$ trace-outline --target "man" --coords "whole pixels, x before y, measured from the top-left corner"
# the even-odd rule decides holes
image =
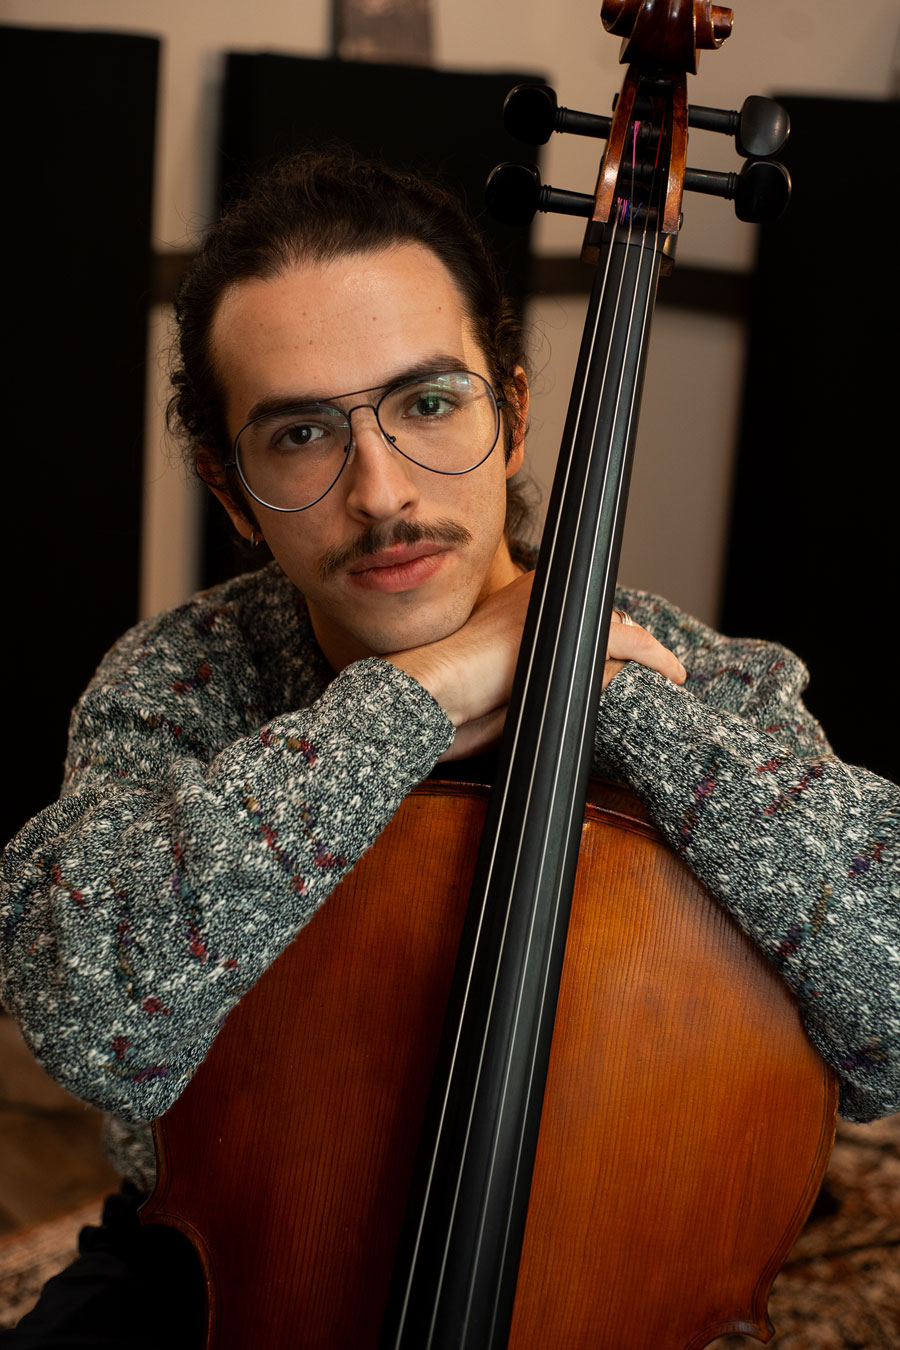
[[[224,390],[228,429],[242,429],[266,405],[308,404],[325,397],[353,414],[352,456],[340,482],[299,522],[294,514],[255,508],[271,552],[304,596],[318,645],[335,673],[373,654],[385,655],[431,693],[457,729],[450,752],[456,759],[492,743],[501,727],[530,587],[530,577],[513,561],[504,533],[506,483],[522,466],[528,388],[521,366],[516,371],[516,420],[507,456],[493,454],[466,474],[446,476],[424,469],[395,449],[380,428],[373,405],[379,394],[410,378],[410,372],[471,371],[489,377],[487,361],[464,310],[462,296],[447,269],[421,243],[400,243],[380,251],[299,265],[276,277],[247,280],[222,297],[211,329],[211,344]],[[615,652],[637,657],[680,682],[685,677],[678,662],[652,639],[622,631]],[[244,538],[255,534],[246,514],[246,496],[236,500],[206,460],[207,479]],[[336,396],[332,391],[348,384],[363,393]]]
[[[180,349],[172,408],[199,470],[248,542],[265,541],[276,562],[137,627],[110,653],[74,716],[65,794],[12,842],[4,862],[4,997],[45,1067],[71,1090],[111,1112],[111,1152],[136,1192],[152,1185],[153,1161],[143,1123],[167,1110],[205,1055],[226,1013],[275,959],[389,821],[406,794],[445,756],[468,756],[495,743],[503,721],[531,583],[527,560],[504,533],[509,484],[523,462],[527,395],[519,329],[475,237],[453,203],[417,180],[349,160],[310,156],[286,162],[257,183],[209,234],[179,296]],[[640,791],[664,833],[794,986],[813,1042],[841,1074],[844,1112],[859,1119],[898,1107],[897,789],[837,763],[799,699],[806,675],[796,657],[761,643],[729,643],[655,598],[623,592],[610,641],[596,751],[604,767]]]

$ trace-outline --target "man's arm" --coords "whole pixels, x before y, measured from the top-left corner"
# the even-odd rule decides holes
[[[359,661],[344,672],[312,707],[277,716],[248,734],[234,735],[235,709],[253,699],[254,690],[228,688],[238,675],[207,661],[184,660],[179,666],[165,647],[108,663],[73,717],[71,791],[26,826],[4,854],[0,898],[2,996],[46,1070],[76,1095],[131,1119],[152,1119],[167,1109],[205,1055],[225,1015],[288,943],[390,820],[402,800],[452,741],[452,726],[430,696],[407,676],[382,660]],[[213,754],[209,744],[227,726],[226,743]],[[195,689],[184,672],[201,669]]]
[[[854,1120],[900,1111],[900,788],[838,760],[801,700],[807,673],[795,656],[772,644],[726,639],[653,597],[634,595],[624,601],[637,619],[677,652],[689,671],[683,689],[633,664],[615,679],[601,701],[596,747],[600,761],[640,794],[666,838],[782,974],[796,995],[811,1039],[842,1080],[841,1113]]]

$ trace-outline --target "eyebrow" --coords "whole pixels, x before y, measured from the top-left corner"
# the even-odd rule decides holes
[[[427,359],[419,361],[395,373],[382,383],[359,390],[352,390],[345,393],[323,394],[316,392],[295,392],[269,395],[255,402],[246,414],[243,426],[266,415],[273,415],[292,407],[317,403],[332,402],[363,393],[389,390],[409,381],[440,372],[467,369],[466,362],[457,354],[439,353]]]

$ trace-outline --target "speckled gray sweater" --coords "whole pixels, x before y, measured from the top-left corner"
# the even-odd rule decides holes
[[[315,641],[302,599],[274,564],[213,589],[174,611],[136,626],[108,655],[73,715],[64,795],[23,829],[4,854],[0,898],[1,995],[43,1067],[71,1092],[113,1113],[112,1148],[123,1174],[146,1186],[152,1169],[147,1133],[123,1123],[149,1121],[167,1110],[204,1057],[227,1012],[288,944],[452,741],[453,727],[429,693],[397,668],[377,658],[354,663],[334,679]],[[841,1078],[843,1114],[858,1120],[900,1110],[900,789],[837,760],[800,700],[807,674],[797,658],[770,643],[724,639],[659,599],[623,590],[616,601],[677,654],[690,674],[682,689],[637,664],[627,665],[602,696],[596,743],[599,768],[637,790],[668,840],[778,968],[797,995],[810,1037]]]

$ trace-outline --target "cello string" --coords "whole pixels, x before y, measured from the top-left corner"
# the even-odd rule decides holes
[[[618,220],[627,220],[628,224],[628,242],[630,240],[633,229],[636,213],[634,210],[628,210],[626,202],[625,209],[619,212]],[[632,299],[628,317],[628,321],[627,330],[629,337],[634,323],[634,315],[636,303],[636,292]],[[624,369],[619,376],[619,386],[616,392],[616,410],[615,415],[617,419],[621,400],[622,385],[624,381]],[[619,279],[619,292],[616,303],[616,316],[621,310],[621,293],[624,280],[624,268]],[[558,664],[558,652],[559,638],[557,629],[557,636],[553,650],[554,654],[551,666]],[[644,334],[646,330],[646,318],[648,310],[648,306],[645,302],[644,314],[641,326],[642,330],[641,341],[644,341]],[[645,212],[644,236],[640,246],[644,254],[646,254],[646,237],[647,231],[646,214]],[[541,726],[540,737],[544,736],[546,728],[546,713],[544,710],[541,717]],[[493,1171],[493,1159],[495,1159],[498,1142],[495,1131],[494,1138],[494,1144],[490,1171]],[[590,457],[593,457],[596,447],[596,435],[591,437],[590,448]],[[629,410],[628,424],[629,429],[632,418],[635,399],[633,397],[631,406]],[[568,710],[566,716],[570,719],[571,711],[571,690],[567,699]],[[488,1028],[490,1024],[491,1014],[493,1010],[493,997],[489,1003],[488,1020]],[[533,924],[532,930],[529,936],[526,950],[529,950],[533,944]],[[546,975],[545,977],[545,990],[539,1002],[539,1006],[546,1001]],[[557,890],[555,906],[558,911],[561,896]],[[463,1161],[468,1144],[469,1132],[467,1129],[466,1140],[463,1155]],[[529,1080],[533,1084],[534,1074],[534,1060],[532,1060],[532,1070]],[[583,504],[584,494],[582,491],[582,500],[579,512],[579,518],[583,513]],[[518,861],[521,856],[521,836],[520,838],[520,845],[517,851],[519,856],[515,867],[518,868]],[[521,988],[520,988],[518,1001],[518,1007],[521,1008],[522,998]],[[501,1110],[502,1108],[502,1102],[506,1095],[505,1086],[501,1093]],[[482,1047],[482,1054],[479,1058],[479,1071],[483,1058],[484,1041]],[[592,347],[596,342],[596,327],[592,338]],[[608,353],[605,374],[607,374],[609,368]],[[619,489],[618,497],[619,503],[621,500],[621,483]],[[521,1158],[521,1140],[518,1152],[518,1157]],[[507,1236],[509,1231],[509,1215],[507,1221]],[[483,1233],[483,1223],[479,1240],[479,1244]],[[593,665],[596,666],[596,652],[595,652]],[[583,611],[582,616],[583,623],[585,616]],[[655,253],[655,249],[653,254],[651,254],[651,260]],[[595,433],[596,431],[596,418],[595,420]],[[451,1231],[453,1222],[451,1218]],[[445,1245],[445,1256],[447,1250]],[[604,388],[605,386],[605,376],[604,377]],[[629,434],[626,429],[626,436]],[[435,1307],[435,1316],[437,1311]],[[616,509],[620,509],[619,505]],[[492,989],[492,996],[494,992]]]
[[[475,939],[472,946],[455,1040],[452,1048],[443,1101],[441,1105],[409,1271],[409,1277],[401,1311],[398,1333],[398,1343],[406,1318],[413,1274],[419,1256],[426,1213],[430,1202],[438,1154],[446,1120],[447,1103],[458,1060],[462,1022],[469,1002],[485,916],[487,895],[497,856],[496,846],[489,861],[478,914]],[[607,255],[591,340],[591,352],[596,344],[596,330],[609,279],[612,249]],[[460,1181],[454,1193],[448,1237],[441,1266],[441,1276],[435,1302],[435,1316],[448,1254],[449,1238],[455,1218]],[[499,822],[505,818],[510,784],[508,777],[502,787],[495,842],[499,835]],[[513,735],[511,761],[514,757],[522,725],[521,710]],[[551,562],[559,539],[558,518],[555,533],[551,536],[549,558]],[[583,388],[576,418],[576,432],[583,414],[585,394]],[[546,586],[539,597],[538,629],[542,620]],[[472,1120],[470,1111],[462,1158],[466,1155]],[[526,692],[531,680],[533,663],[529,660],[524,685]],[[476,1085],[480,1078],[484,1049],[483,1042],[476,1077]],[[571,465],[567,465],[563,498],[567,492]],[[493,1010],[496,981],[489,1006]],[[521,853],[521,836],[516,851],[518,857]],[[434,1328],[433,1323],[429,1331],[429,1345]],[[613,234],[618,229],[614,221]]]
[[[607,348],[606,358],[600,392],[596,407],[593,432],[589,443],[588,462],[588,471],[596,451],[596,434],[602,400],[609,369],[611,342]],[[562,625],[562,617],[558,616],[556,633],[552,648],[551,672],[555,670],[558,664],[559,654],[560,632]],[[621,309],[621,296],[626,270],[623,262],[621,270],[614,314],[614,327]],[[585,511],[585,484],[587,473],[583,480],[576,521],[576,535]],[[544,735],[546,725],[548,695],[546,691],[539,721],[540,730],[538,737],[539,745]],[[555,533],[551,544],[554,551],[559,538],[560,524],[564,516],[571,515],[571,511],[567,512],[561,507],[554,524]],[[625,370],[621,370],[619,378],[619,386],[617,390],[614,420],[618,417],[618,410]],[[636,295],[635,291],[628,317],[627,336],[630,336],[633,323]],[[523,704],[520,703],[517,716],[516,738],[521,727],[524,714]],[[628,222],[628,233],[626,239],[626,249],[631,243],[633,228],[633,212]],[[645,219],[643,235],[640,246],[642,254],[646,254],[647,223]],[[597,335],[597,326],[595,322],[591,343],[591,361],[596,347]],[[529,780],[529,785],[526,800],[530,800],[533,791],[534,775],[535,771],[533,767]],[[533,659],[530,657],[526,682],[527,689],[533,670]],[[571,710],[571,679],[565,707]],[[542,605],[538,627],[539,631],[543,618],[543,606],[545,594],[541,596]],[[571,468],[571,459],[566,465],[566,477],[567,487]],[[642,342],[646,331],[646,312],[646,305],[641,337]],[[615,239],[616,219],[610,246],[610,257]],[[568,581],[571,581],[572,563],[570,555]],[[628,429],[630,430],[633,403],[629,414]],[[521,842],[523,831],[520,831],[518,851],[521,852]],[[582,403],[579,409],[579,419],[583,407],[584,391],[582,391]],[[595,545],[599,524],[596,524],[594,534]],[[567,583],[565,590],[566,595],[570,594],[570,587]],[[604,489],[608,478],[608,467],[604,479]],[[585,613],[582,609],[582,625],[585,619]],[[595,556],[596,548],[592,548],[592,556]],[[571,712],[567,711],[566,722]],[[617,219],[623,218],[621,211]],[[507,803],[504,797],[504,811]]]
[[[649,208],[645,212],[642,236],[640,243],[640,259],[638,271],[638,280],[635,286],[628,318],[628,324],[626,332],[626,347],[630,338],[633,325],[640,279],[640,269],[645,258],[649,258],[649,268],[651,273],[657,252],[656,246],[648,250],[647,243],[650,215]],[[639,350],[645,345],[650,322],[652,290],[648,284],[646,291],[643,312],[640,319],[640,330],[638,344]],[[624,437],[626,445],[630,436],[637,408],[637,384],[632,387],[631,399],[628,409]],[[614,425],[618,421],[625,374],[624,364],[619,374],[619,384],[616,393],[616,404],[613,421]],[[623,479],[621,474],[617,486],[617,495],[613,515],[617,520],[622,509]],[[568,723],[571,715],[572,703],[572,681],[570,677],[564,726]],[[591,558],[596,559],[596,545],[600,527],[599,517],[595,522],[591,553]],[[605,561],[604,585],[608,585],[610,579],[611,557],[607,554]],[[634,159],[636,155],[637,138],[639,122],[634,123],[634,143],[632,173],[632,182],[634,185]],[[594,648],[591,671],[593,677],[600,645],[598,641]],[[544,733],[546,720],[546,705],[547,701],[545,697],[539,742]],[[659,152],[663,131],[661,126],[654,167],[654,174],[658,167]],[[559,624],[556,643],[554,645],[553,668],[556,665],[559,641]],[[659,187],[659,178],[655,175],[651,185],[651,196]],[[592,438],[588,460],[593,457],[596,447],[596,439]],[[582,605],[581,620],[583,634],[583,625],[586,620],[586,610]],[[626,244],[631,245],[631,223]],[[620,281],[620,293],[624,274],[624,265]],[[608,467],[604,479],[604,487],[608,479]],[[635,212],[631,211],[631,222],[633,221]]]
[[[639,345],[643,345],[646,341],[650,318],[650,299],[652,292],[648,285],[642,314],[639,321]],[[537,1057],[537,1046],[533,1045],[527,1081],[526,1100],[532,1093],[536,1077]],[[548,998],[549,969],[545,967],[543,985],[538,1002],[538,1022],[542,1021]],[[651,271],[655,260],[656,248],[648,249],[646,242],[648,213],[645,213],[644,231],[640,246],[642,267],[644,257],[648,257]],[[636,410],[638,390],[634,387],[628,409],[625,435],[627,444]],[[620,475],[617,487],[617,495],[614,515],[618,516],[622,508],[623,479]],[[522,1159],[524,1140],[520,1133],[514,1171],[518,1173]],[[553,916],[555,921],[563,899],[561,887],[557,885]],[[513,1214],[508,1210],[504,1242],[504,1252],[509,1241]],[[599,642],[594,645],[591,673],[592,678],[600,650]],[[636,290],[628,321],[630,334],[637,298]],[[624,374],[623,369],[617,394],[617,418],[620,404]],[[569,825],[577,803],[571,802]],[[567,718],[571,710],[571,695],[568,701]],[[494,1151],[495,1156],[498,1141],[495,1132]],[[498,1310],[495,1298],[494,1321]],[[607,579],[611,561],[607,559]],[[533,935],[533,924],[532,933],[529,937],[529,946]],[[591,554],[596,557],[596,546]],[[597,532],[599,525],[595,529],[595,545]],[[518,1004],[521,1005],[521,990]]]
[[[560,524],[567,514],[563,506],[568,494],[571,469],[571,456],[567,463],[561,503],[559,511],[553,523],[555,532],[552,537],[548,556],[549,561],[547,571],[548,575],[559,538]],[[591,336],[589,366],[592,362],[597,340],[597,324],[599,320],[599,312],[603,302],[609,273],[609,265],[619,219],[613,211],[613,233],[608,254],[603,286],[598,303],[594,326]],[[632,119],[632,161],[631,165],[632,185],[632,196],[635,196],[635,181],[638,134],[641,123],[639,119]],[[576,439],[580,426],[586,392],[583,383],[572,438],[572,443]],[[510,759],[514,755],[524,714],[524,695],[517,714],[518,719],[512,742],[513,749]],[[610,351],[608,347],[600,392],[597,402],[598,410],[604,394],[609,367]],[[543,620],[546,586],[539,597],[539,606],[536,627],[536,634],[540,631]],[[526,693],[530,685],[533,666],[533,660],[529,659],[524,681],[524,688]],[[661,126],[654,164],[654,176],[658,171],[659,152],[662,141],[662,128]],[[505,814],[507,793],[505,784],[499,814],[501,820]],[[618,307],[621,294],[622,278],[620,278],[619,295],[614,313],[614,326],[619,311]],[[595,443],[596,425],[599,415],[599,410],[595,420],[594,434],[590,443],[592,456]],[[557,641],[554,645],[554,656],[551,665],[555,665],[558,648],[558,629]],[[626,243],[630,245],[633,220],[629,219],[629,232]],[[647,223],[645,220],[642,248],[646,246]],[[579,521],[583,512],[584,497],[583,490],[579,513]],[[655,183],[651,182],[651,196]],[[635,90],[631,96],[633,106]],[[532,652],[537,644],[536,637]],[[545,712],[541,719],[543,724]],[[642,334],[642,342],[646,330]],[[546,710],[546,700],[543,708]],[[591,461],[589,455],[588,466]],[[571,564],[569,574],[571,578]],[[533,782],[533,773],[530,781]]]
[[[561,522],[571,511],[567,512],[563,505],[568,496],[571,467],[571,456],[566,466],[565,486],[559,511],[554,521],[554,532],[549,553],[550,566],[555,554]],[[610,259],[618,222],[623,217],[620,211],[618,218],[613,213],[613,235],[610,241],[610,248],[607,258],[607,272],[604,278],[604,288],[598,303],[598,311],[591,337],[589,364],[592,362],[597,340],[597,322],[605,291]],[[599,417],[599,408],[605,391],[611,353],[608,347],[595,418],[588,460],[589,469],[596,443],[596,428]],[[633,124],[632,177],[632,185],[635,181],[635,169],[638,131],[641,122],[636,120]],[[532,650],[532,654],[537,645],[537,632],[540,632],[543,621],[546,587],[540,597],[535,641]],[[517,716],[518,720],[513,740],[513,755],[518,742],[518,737],[524,715],[524,696],[519,705]],[[583,384],[576,422],[573,432],[572,441],[576,438],[579,430],[586,392]],[[618,317],[624,273],[624,269],[619,281],[619,291],[614,312],[614,327]],[[530,656],[524,683],[525,692],[529,688],[533,669],[533,660]],[[557,628],[557,637],[553,647],[553,656],[550,669],[555,669],[558,651],[560,624]],[[628,219],[628,234],[625,245],[630,245],[633,225],[633,215]],[[581,520],[584,510],[584,491],[583,486],[577,520]],[[501,820],[506,810],[506,791],[504,790],[500,812]],[[643,236],[641,246],[643,250],[646,246],[647,223],[645,219]],[[546,716],[546,696],[541,717],[542,727]],[[529,796],[534,775],[532,771],[529,786]],[[657,153],[654,171],[658,165],[659,147]],[[571,559],[570,557],[569,580],[571,579]],[[642,331],[642,342],[646,330]],[[621,392],[621,376],[620,385],[618,398]],[[567,583],[566,595],[570,589]],[[547,573],[551,570],[548,564]],[[521,833],[519,847],[521,849]]]
[[[640,248],[641,254],[638,272],[638,281],[635,286],[628,317],[628,323],[626,333],[626,346],[631,335],[640,279],[640,268],[645,257],[649,257],[651,272],[657,251],[656,247],[648,251],[647,243],[650,215],[648,208],[645,212]],[[639,348],[643,347],[646,341],[650,318],[650,303],[652,292],[648,285],[644,305],[644,309],[640,323]],[[632,389],[631,401],[629,406],[625,430],[626,445],[630,435],[636,411],[637,389],[636,384]],[[651,183],[650,196],[659,189],[660,181],[657,173],[659,161],[659,154],[664,129],[661,125],[654,165],[654,177]],[[640,123],[636,120],[633,126],[632,176],[632,202],[634,199],[635,165],[638,134]],[[624,365],[620,372],[613,420],[615,425],[618,419],[625,374]],[[554,643],[551,670],[555,670],[558,659],[560,621],[557,626],[556,639]],[[596,449],[596,426],[599,415],[598,411],[590,444],[588,462],[589,466]],[[539,745],[544,733],[546,722],[547,697],[545,696],[540,722]],[[621,509],[622,492],[624,485],[620,478],[614,514],[617,519]],[[623,264],[614,319],[618,319],[621,296],[621,290],[624,280],[625,269]],[[591,557],[596,558],[596,542],[599,531],[599,519],[595,524]],[[626,247],[630,245],[635,211],[631,211]],[[572,683],[570,679],[569,686],[569,695],[566,702],[566,721],[571,711],[571,691]],[[606,376],[608,372],[609,353],[607,359],[598,407],[602,399]],[[608,584],[611,559],[607,558],[604,582]],[[584,492],[582,492],[578,520],[582,519],[584,508]],[[519,727],[524,715],[521,703],[518,711]],[[565,514],[561,508],[557,523],[557,537],[558,535],[558,522]],[[587,617],[583,606],[581,619],[582,625]],[[532,787],[534,776],[532,772],[529,782],[529,794]],[[596,341],[596,326],[591,340]],[[604,486],[608,478],[608,468],[604,480]],[[593,666],[596,667],[596,647]],[[529,679],[532,663],[529,662]],[[570,591],[567,585],[566,594]],[[627,203],[623,202],[623,206],[627,207]]]
[[[638,288],[636,287],[629,306],[626,333],[626,346],[634,325]],[[626,258],[627,256],[627,246],[631,241],[636,212],[627,210],[619,213],[619,219],[628,219],[628,237],[626,243]],[[645,213],[643,237],[640,243],[641,254],[639,262],[643,263],[644,256],[649,256],[652,262],[655,255],[655,249],[648,255],[646,243],[648,215]],[[614,421],[618,419],[625,373],[624,367],[620,372],[618,387],[616,391],[616,400]],[[536,1057],[533,1049],[526,1090],[526,1098],[532,1091],[535,1077]],[[544,985],[536,1005],[539,1012],[547,1004],[547,982],[549,973],[545,968],[544,975]],[[493,1136],[491,1157],[488,1173],[489,1178],[493,1173],[499,1141],[496,1129]],[[621,294],[626,268],[623,261],[619,282],[619,291],[616,304],[616,313],[617,319],[622,309]],[[648,307],[646,301],[641,319],[641,342],[645,341]],[[526,943],[526,959],[533,945],[534,933],[534,915],[532,914],[531,928]],[[482,1222],[477,1241],[475,1258],[472,1264],[477,1267],[477,1252],[483,1238],[485,1214],[482,1209]],[[499,1102],[500,1106],[499,1116],[503,1114],[503,1106],[507,1093],[508,1079],[501,1087]],[[553,906],[554,918],[558,912],[562,899],[560,887],[557,886]],[[629,408],[626,432],[626,438],[629,433],[635,404],[635,397],[633,397]],[[516,1158],[515,1171],[518,1171],[522,1154],[523,1139],[520,1134]],[[553,649],[553,666],[558,665],[559,625]],[[546,734],[546,696],[543,710],[539,740]],[[571,680],[566,702],[566,721],[571,719]],[[520,985],[516,1002],[517,1016],[522,1007],[523,999],[523,991]],[[507,1213],[506,1231],[504,1239],[504,1248],[508,1243],[511,1220],[511,1214]],[[589,464],[596,451],[596,434],[591,438]],[[616,510],[620,509],[622,486],[621,479],[618,488],[618,504]],[[579,517],[583,515],[584,495],[582,491],[582,499],[579,511]],[[583,606],[581,619],[582,627],[587,617]],[[604,484],[608,481],[609,470],[608,465],[604,477]],[[596,668],[596,644],[593,659],[593,668]],[[595,543],[599,525],[598,521],[595,525]],[[573,813],[575,808],[573,803],[569,810]],[[596,546],[593,547],[592,556],[596,554]],[[510,909],[507,905],[507,917]],[[559,762],[557,754],[555,762]],[[496,1316],[496,1300],[495,1302],[495,1318]]]
[[[422,1214],[422,1222],[424,1222],[424,1214],[428,1206],[431,1188],[431,1182],[436,1164],[436,1154],[443,1128],[443,1123],[446,1113],[446,1096],[445,1096],[432,1161]],[[441,1271],[441,1279],[435,1299],[440,1298],[440,1291],[443,1281],[443,1273],[446,1263],[447,1249],[455,1220],[456,1210],[456,1202],[460,1185],[458,1181],[451,1213],[451,1218]],[[555,521],[554,533],[551,539],[551,560],[559,539],[559,523],[565,513],[561,507],[560,512]],[[628,242],[630,242],[635,216],[634,210],[628,210],[626,202],[624,215],[628,223]],[[574,433],[577,436],[583,411],[585,392],[583,388],[576,418]],[[649,288],[642,323],[641,344],[645,341],[650,294]],[[597,318],[602,304],[609,274],[609,261],[612,249],[607,257],[606,272],[597,311]],[[624,279],[624,268],[619,280],[619,292],[617,296],[614,323],[617,322],[621,304],[621,292]],[[558,662],[559,628],[557,626],[557,633],[553,648],[553,656],[551,662],[551,669],[555,668]],[[630,428],[633,417],[637,390],[633,392],[631,406],[629,410],[626,437],[630,434]],[[471,1126],[471,1112],[467,1126],[461,1162],[463,1164],[467,1152]],[[478,933],[473,951],[473,963],[475,953],[477,953],[484,911],[484,900],[482,900],[482,911],[479,916]],[[634,182],[634,164],[639,126],[634,125],[633,130],[634,147],[632,157],[632,182]],[[597,320],[596,317],[590,345],[590,361],[592,361],[597,339]],[[543,738],[546,728],[546,699],[540,721],[539,741]],[[624,375],[624,369],[619,376],[619,387],[616,394],[616,417],[617,419]],[[472,969],[471,964],[463,1001],[463,1011],[466,1007],[471,986]],[[628,321],[628,334],[630,334],[633,323],[636,293],[632,300]],[[609,367],[609,350],[607,355],[600,395],[602,399]],[[487,1027],[489,1027],[494,1005],[494,996],[496,989],[496,981],[489,1004]],[[571,688],[566,699],[566,722],[571,717]],[[589,462],[595,451],[596,427],[595,417],[595,428],[590,443]],[[546,587],[541,597],[541,608],[538,621],[538,630],[540,629],[543,617],[543,603],[546,597]],[[421,1223],[415,1246],[415,1253],[412,1265],[413,1269],[417,1260],[421,1231]],[[566,471],[566,482],[562,497],[564,502],[568,493],[568,478],[571,467],[569,462]],[[484,1053],[484,1042],[483,1040],[476,1080],[476,1092]],[[621,210],[618,216],[613,219],[613,241],[618,227],[618,221],[622,219],[623,214]],[[646,253],[647,222],[645,218],[644,227],[644,235],[641,245],[642,252]],[[519,719],[515,732],[514,744],[518,739],[519,731],[521,727],[522,713],[520,704]],[[517,855],[516,872],[521,858],[521,834],[516,851]],[[620,481],[615,512],[620,510],[622,486]],[[435,1305],[431,1329],[429,1333],[429,1344],[433,1333],[434,1319],[437,1314],[437,1301]],[[531,677],[531,665],[530,662],[524,686],[527,690]],[[579,520],[583,514],[584,504],[584,493],[582,489],[582,499],[579,510]],[[506,812],[505,792],[504,800],[501,804],[500,817],[504,816]],[[533,789],[533,774],[528,789],[528,799],[530,800]],[[532,947],[533,927],[528,939],[527,951]],[[452,1058],[454,1065],[459,1041],[458,1035]],[[400,1322],[405,1321],[405,1312],[409,1297],[404,1302],[404,1312]],[[496,1134],[491,1165],[493,1171],[493,1159],[496,1155]],[[541,1006],[546,1000],[546,990],[539,999]],[[529,1075],[529,1085],[533,1080],[533,1072],[534,1062],[532,1062],[532,1071]],[[596,669],[596,649],[591,668]],[[561,899],[557,894],[556,904],[557,910]],[[521,1006],[521,990],[517,1005]],[[504,924],[504,937],[505,939],[506,924]],[[586,616],[582,613],[582,623]],[[491,864],[491,872],[493,868],[493,858]],[[453,1067],[451,1066],[451,1078],[453,1073]],[[521,1145],[518,1156],[521,1157]],[[501,1097],[505,1097],[505,1089]],[[501,953],[503,945],[501,941]],[[507,1223],[507,1234],[509,1228]]]
[[[649,251],[647,245],[650,212],[647,208],[644,213],[643,233],[639,246],[641,250],[638,271],[638,282],[640,282],[640,269],[645,258],[649,258],[649,266],[652,273],[657,251],[656,245]],[[642,312],[640,317],[639,350],[645,345],[650,321],[650,303],[652,296],[652,287],[648,283]],[[631,399],[628,407],[625,432],[625,445],[630,437],[637,406],[637,384],[632,387]],[[537,1047],[533,1045],[527,1083],[526,1093],[529,1097],[534,1085],[537,1057]],[[626,345],[627,347],[634,321],[637,298],[640,286],[636,283],[628,318]],[[614,417],[614,425],[618,421],[625,375],[625,369],[623,363],[616,392],[616,405]],[[548,998],[547,988],[549,971],[545,966],[543,987],[538,1003],[539,1023]],[[622,496],[624,488],[624,476],[620,474],[617,486],[617,494],[613,518],[617,518],[622,508]],[[633,129],[633,142],[632,183],[634,186],[634,168],[639,126],[636,122]],[[518,1172],[521,1161],[524,1141],[520,1133],[516,1159],[515,1172]],[[561,887],[557,886],[554,907],[554,920],[562,901]],[[596,642],[593,652],[591,674],[592,678],[596,667],[600,644]],[[504,1250],[509,1241],[512,1216],[508,1211],[504,1245]],[[627,211],[629,221],[629,232],[627,244],[631,243],[631,230],[635,216],[635,209]],[[660,147],[662,140],[663,129],[661,126],[654,166],[654,172],[658,168]],[[599,526],[599,519],[595,524],[593,545],[591,553],[592,558],[596,558],[596,542]],[[571,679],[566,707],[566,722],[571,714]],[[607,554],[604,584],[608,584],[611,559]],[[657,177],[651,185],[651,196],[660,183]],[[592,438],[590,454],[593,455],[597,442]],[[534,931],[532,917],[532,927],[528,942],[529,951]],[[494,1142],[494,1157],[499,1142],[495,1131]],[[575,803],[571,802],[569,824],[575,809]],[[582,624],[586,618],[585,609],[582,605]],[[554,665],[558,648],[558,640],[554,650]],[[522,992],[520,987],[518,1005],[521,1006]],[[632,206],[636,195],[632,186]],[[495,1299],[494,1316],[495,1321],[497,1308]],[[541,738],[545,732],[542,725]],[[624,280],[624,263],[622,277]],[[627,203],[623,203],[623,207],[627,207]]]

